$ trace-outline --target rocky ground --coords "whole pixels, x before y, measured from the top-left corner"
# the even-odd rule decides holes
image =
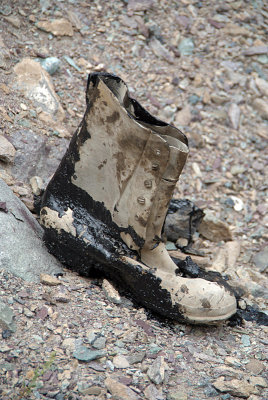
[[[267,170],[268,108],[267,65],[268,61],[267,30],[268,11],[263,0],[202,2],[193,0],[167,1],[142,0],[134,1],[19,0],[15,2],[2,0],[0,7],[0,177],[33,213],[33,193],[38,194],[55,170],[85,110],[85,90],[87,75],[90,71],[107,71],[117,74],[127,82],[132,95],[153,114],[181,128],[189,138],[191,152],[174,197],[190,199],[206,212],[206,223],[195,237],[195,248],[205,253],[199,260],[203,267],[216,270],[230,277],[230,283],[241,288],[246,303],[265,312],[267,293]],[[4,270],[0,262],[1,275],[0,326],[3,335],[0,344],[0,398],[4,400],[16,399],[131,399],[166,400],[244,399],[259,400],[267,398],[266,363],[267,327],[246,320],[242,326],[194,327],[160,320],[124,296],[119,299],[108,293],[114,289],[105,281],[82,278],[67,270],[59,279],[43,276],[41,283],[27,282]],[[0,213],[5,211],[0,192]],[[174,251],[174,244],[166,243]]]

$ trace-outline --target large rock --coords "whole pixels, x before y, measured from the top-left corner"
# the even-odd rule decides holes
[[[4,269],[28,281],[39,282],[40,273],[46,272],[51,275],[62,272],[62,268],[59,262],[53,256],[48,253],[46,248],[42,241],[43,230],[24,204],[17,198],[3,180],[0,179],[0,265],[0,269]]]
[[[29,130],[22,129],[22,130],[11,132],[9,138],[10,141],[16,149],[16,153],[12,170],[12,175],[16,178],[24,182],[29,182],[31,178],[35,176],[40,177],[45,181],[49,179],[51,175],[55,172],[62,158],[66,151],[69,142],[65,138],[51,137],[36,134]]]
[[[15,87],[19,89],[23,93],[25,97],[31,100],[37,107],[41,107],[44,113],[50,116],[55,121],[62,121],[65,117],[65,113],[61,105],[58,97],[54,90],[53,84],[48,73],[42,67],[40,63],[29,58],[25,58],[14,66],[14,71],[16,75]]]
[[[222,221],[216,218],[212,213],[208,212],[206,212],[206,214],[200,225],[198,230],[201,235],[207,239],[211,241],[216,242],[223,240],[224,241],[228,241],[232,240],[232,234],[228,225]]]

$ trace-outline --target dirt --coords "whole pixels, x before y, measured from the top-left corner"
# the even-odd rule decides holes
[[[103,1],[10,1],[1,0],[0,8],[0,134],[15,145],[16,155],[12,162],[0,161],[0,176],[33,212],[33,188],[29,181],[37,171],[44,181],[49,179],[85,111],[85,91],[88,72],[107,71],[120,76],[128,84],[131,95],[155,116],[176,125],[187,135],[190,145],[190,154],[174,195],[175,199],[186,198],[227,225],[234,240],[211,242],[196,233],[193,246],[212,262],[223,248],[225,256],[223,272],[234,287],[238,285],[249,310],[257,308],[264,313],[267,308],[267,270],[253,262],[253,257],[267,248],[267,163],[266,148],[268,136],[267,113],[267,25],[268,11],[264,1],[221,1],[217,2],[132,0],[107,2]],[[232,399],[244,398],[259,400],[267,398],[266,364],[267,327],[246,319],[241,326],[224,325],[204,327],[183,325],[161,320],[131,302],[128,297],[121,296],[121,304],[115,304],[103,293],[101,279],[86,279],[66,270],[58,287],[27,283],[2,270],[1,277],[1,300],[12,308],[17,326],[15,333],[2,329],[0,348],[0,396],[2,400],[19,399],[165,399],[169,400]],[[26,58],[43,60],[52,56],[60,59],[60,67],[50,78],[65,115],[64,120],[45,114],[35,100],[30,100],[16,84],[15,65]],[[97,336],[102,339],[99,350],[105,355],[88,362],[80,361],[74,356],[82,345],[93,351]],[[231,264],[228,243],[240,242],[240,255]],[[66,19],[51,33],[41,30],[50,19]],[[122,365],[114,356],[124,356]],[[28,140],[20,140],[23,130]],[[37,148],[34,161],[32,166],[31,156]],[[45,156],[50,168],[43,167]],[[42,169],[37,163],[42,158]]]

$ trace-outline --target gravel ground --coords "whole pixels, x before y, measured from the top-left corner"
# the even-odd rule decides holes
[[[267,213],[266,146],[268,137],[267,24],[268,11],[264,1],[157,1],[152,0],[124,1],[11,1],[1,0],[0,10],[0,176],[32,211],[34,187],[31,177],[37,176],[46,182],[54,171],[85,110],[85,90],[87,74],[92,71],[107,71],[117,74],[126,81],[132,95],[153,114],[181,128],[189,138],[191,152],[174,197],[190,199],[223,223],[231,233],[233,240],[213,242],[197,234],[194,246],[205,253],[207,269],[212,265],[221,272],[229,275],[231,283],[242,288],[247,305],[255,305],[265,312],[267,301]],[[102,287],[102,280],[82,278],[68,270],[55,286],[49,286],[47,280],[39,284],[27,283],[2,270],[1,276],[1,301],[9,306],[15,318],[16,328],[13,333],[3,327],[0,345],[0,398],[4,400],[16,399],[138,399],[161,400],[240,399],[260,400],[267,398],[266,363],[267,327],[245,320],[243,326],[193,327],[160,320],[122,295],[120,304],[113,303]],[[57,57],[60,61],[59,69],[49,78],[58,98],[58,111],[52,116],[24,92],[18,81],[18,72],[13,68],[26,58],[43,62],[48,57]],[[5,139],[14,145],[7,148]]]

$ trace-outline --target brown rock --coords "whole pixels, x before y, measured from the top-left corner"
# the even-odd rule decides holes
[[[25,58],[14,67],[14,71],[16,75],[15,87],[22,91],[24,95],[35,103],[37,107],[41,107],[43,112],[51,116],[54,120],[61,121],[65,118],[65,113],[54,90],[50,76],[42,67],[39,63],[29,58]]]
[[[105,385],[111,394],[119,400],[138,400],[139,398],[136,394],[135,392],[125,385],[109,377],[104,381]]]
[[[206,214],[201,223],[198,229],[199,232],[202,236],[211,241],[216,242],[223,240],[226,241],[232,240],[232,234],[230,230],[228,225],[222,221],[218,219],[211,213],[206,212]]]
[[[20,28],[21,24],[19,18],[11,16],[6,16],[4,19],[9,23],[16,28]]]
[[[226,258],[227,268],[229,268],[233,269],[240,254],[240,252],[241,246],[239,241],[228,241],[224,246],[226,254]]]
[[[252,373],[256,375],[259,375],[265,368],[265,367],[264,363],[256,359],[251,359],[248,364],[245,365],[246,369]]]
[[[14,158],[16,151],[14,147],[4,136],[0,135],[0,161],[2,161],[6,163],[12,163],[14,160]]]
[[[227,23],[223,29],[223,31],[227,34],[233,36],[238,36],[240,35],[248,37],[252,36],[252,34],[250,31],[243,27],[232,23]]]
[[[247,398],[252,394],[258,394],[258,392],[253,385],[248,383],[246,380],[242,380],[234,379],[229,381],[225,381],[224,377],[219,377],[213,384],[214,387],[221,392],[225,393],[229,393],[234,396],[245,398]]]
[[[122,355],[116,355],[113,359],[113,363],[116,368],[124,369],[129,367],[130,365],[126,357]]]
[[[256,85],[259,90],[263,95],[268,97],[268,82],[266,80],[256,77],[255,80]]]
[[[186,126],[190,124],[192,117],[191,113],[191,109],[190,105],[185,106],[182,110],[178,112],[175,119],[177,124],[181,125],[182,126]]]
[[[60,280],[57,279],[57,278],[47,274],[40,274],[40,282],[46,285],[51,286],[56,286],[61,284]]]
[[[268,119],[268,102],[262,99],[258,98],[253,101],[253,106],[263,119]]]
[[[150,46],[154,54],[158,57],[163,59],[167,61],[168,63],[173,64],[175,60],[174,54],[165,48],[166,47],[162,45],[160,41],[155,38],[152,38],[150,42]]]
[[[102,288],[108,300],[112,302],[112,303],[119,304],[121,303],[121,298],[118,292],[114,287],[108,280],[104,279],[102,284]]]
[[[68,20],[64,18],[59,18],[61,19],[57,19],[50,21],[40,21],[35,25],[40,29],[49,32],[56,36],[73,36],[73,30],[72,25]]]

